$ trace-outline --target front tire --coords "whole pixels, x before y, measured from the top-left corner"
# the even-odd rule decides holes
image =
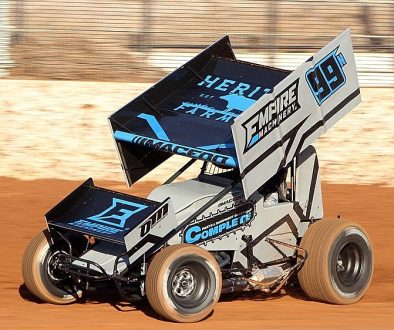
[[[300,246],[308,252],[308,258],[303,267],[298,273],[298,277],[301,287],[306,295],[315,300],[336,304],[348,304],[355,303],[363,297],[371,282],[373,271],[373,249],[369,237],[362,227],[348,220],[320,220],[310,226],[301,241]]]
[[[71,280],[66,276],[62,274],[51,274],[49,265],[54,256],[58,251],[52,251],[48,239],[48,231],[44,230],[34,237],[26,248],[23,256],[22,267],[22,273],[25,285],[30,292],[42,301],[54,304],[69,304],[74,302],[82,296],[82,292],[76,289]]]
[[[222,281],[220,268],[215,259],[209,252],[199,247],[188,244],[177,244],[165,248],[154,256],[147,273],[145,285],[146,289],[146,294],[150,304],[157,313],[168,320],[176,322],[196,322],[202,320],[210,314],[219,298],[221,291]]]

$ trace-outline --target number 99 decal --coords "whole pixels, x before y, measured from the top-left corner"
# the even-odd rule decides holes
[[[306,76],[306,80],[318,104],[320,105],[346,83],[346,77],[342,68],[347,63],[342,53],[336,54],[338,48],[337,48],[320,61],[312,68],[307,71]]]

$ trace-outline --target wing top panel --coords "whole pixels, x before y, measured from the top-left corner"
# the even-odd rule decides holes
[[[119,151],[122,163],[130,185],[168,158],[163,153],[184,155],[188,157],[211,161],[216,164],[237,168],[238,164],[231,129],[231,125],[237,117],[251,106],[263,95],[272,90],[275,85],[286,77],[291,72],[236,60],[232,51],[228,37],[224,37],[142,94],[114,114],[109,119]],[[129,143],[140,147],[132,148],[124,145]],[[139,172],[131,174],[135,169]],[[158,151],[157,157],[153,156]]]

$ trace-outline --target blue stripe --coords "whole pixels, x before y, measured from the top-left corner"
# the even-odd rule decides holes
[[[204,146],[200,146],[198,147],[199,149],[208,150],[225,149],[234,149],[235,145],[232,143],[227,144],[223,143],[221,144],[217,144]]]
[[[138,116],[138,117],[147,121],[150,126],[153,130],[157,137],[158,138],[161,140],[170,141],[170,140],[165,132],[157,120],[153,115],[151,115],[144,113],[140,113]]]

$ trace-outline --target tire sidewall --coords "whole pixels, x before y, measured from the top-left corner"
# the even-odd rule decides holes
[[[57,304],[65,304],[75,302],[78,297],[79,299],[82,295],[82,291],[78,290],[73,295],[57,287],[50,279],[48,272],[48,260],[52,253],[50,245],[46,236],[44,238],[38,247],[34,255],[34,258],[31,266],[32,270],[33,277],[37,287],[41,293],[45,298],[46,301]]]
[[[160,314],[170,320],[177,322],[196,322],[202,320],[210,314],[219,298],[221,289],[221,276],[220,269],[212,255],[207,251],[196,246],[183,244],[185,245],[172,252],[162,264],[158,276],[159,280],[153,294],[148,295],[149,302],[153,305],[151,300],[156,299],[161,302],[161,311],[156,310]],[[181,308],[174,302],[169,289],[171,277],[187,260],[195,260],[202,264],[210,274],[210,278],[214,280],[209,294],[203,304],[204,308],[194,309],[190,312],[186,311]],[[160,254],[163,250],[154,257],[160,257]],[[168,248],[173,248],[173,245]]]

